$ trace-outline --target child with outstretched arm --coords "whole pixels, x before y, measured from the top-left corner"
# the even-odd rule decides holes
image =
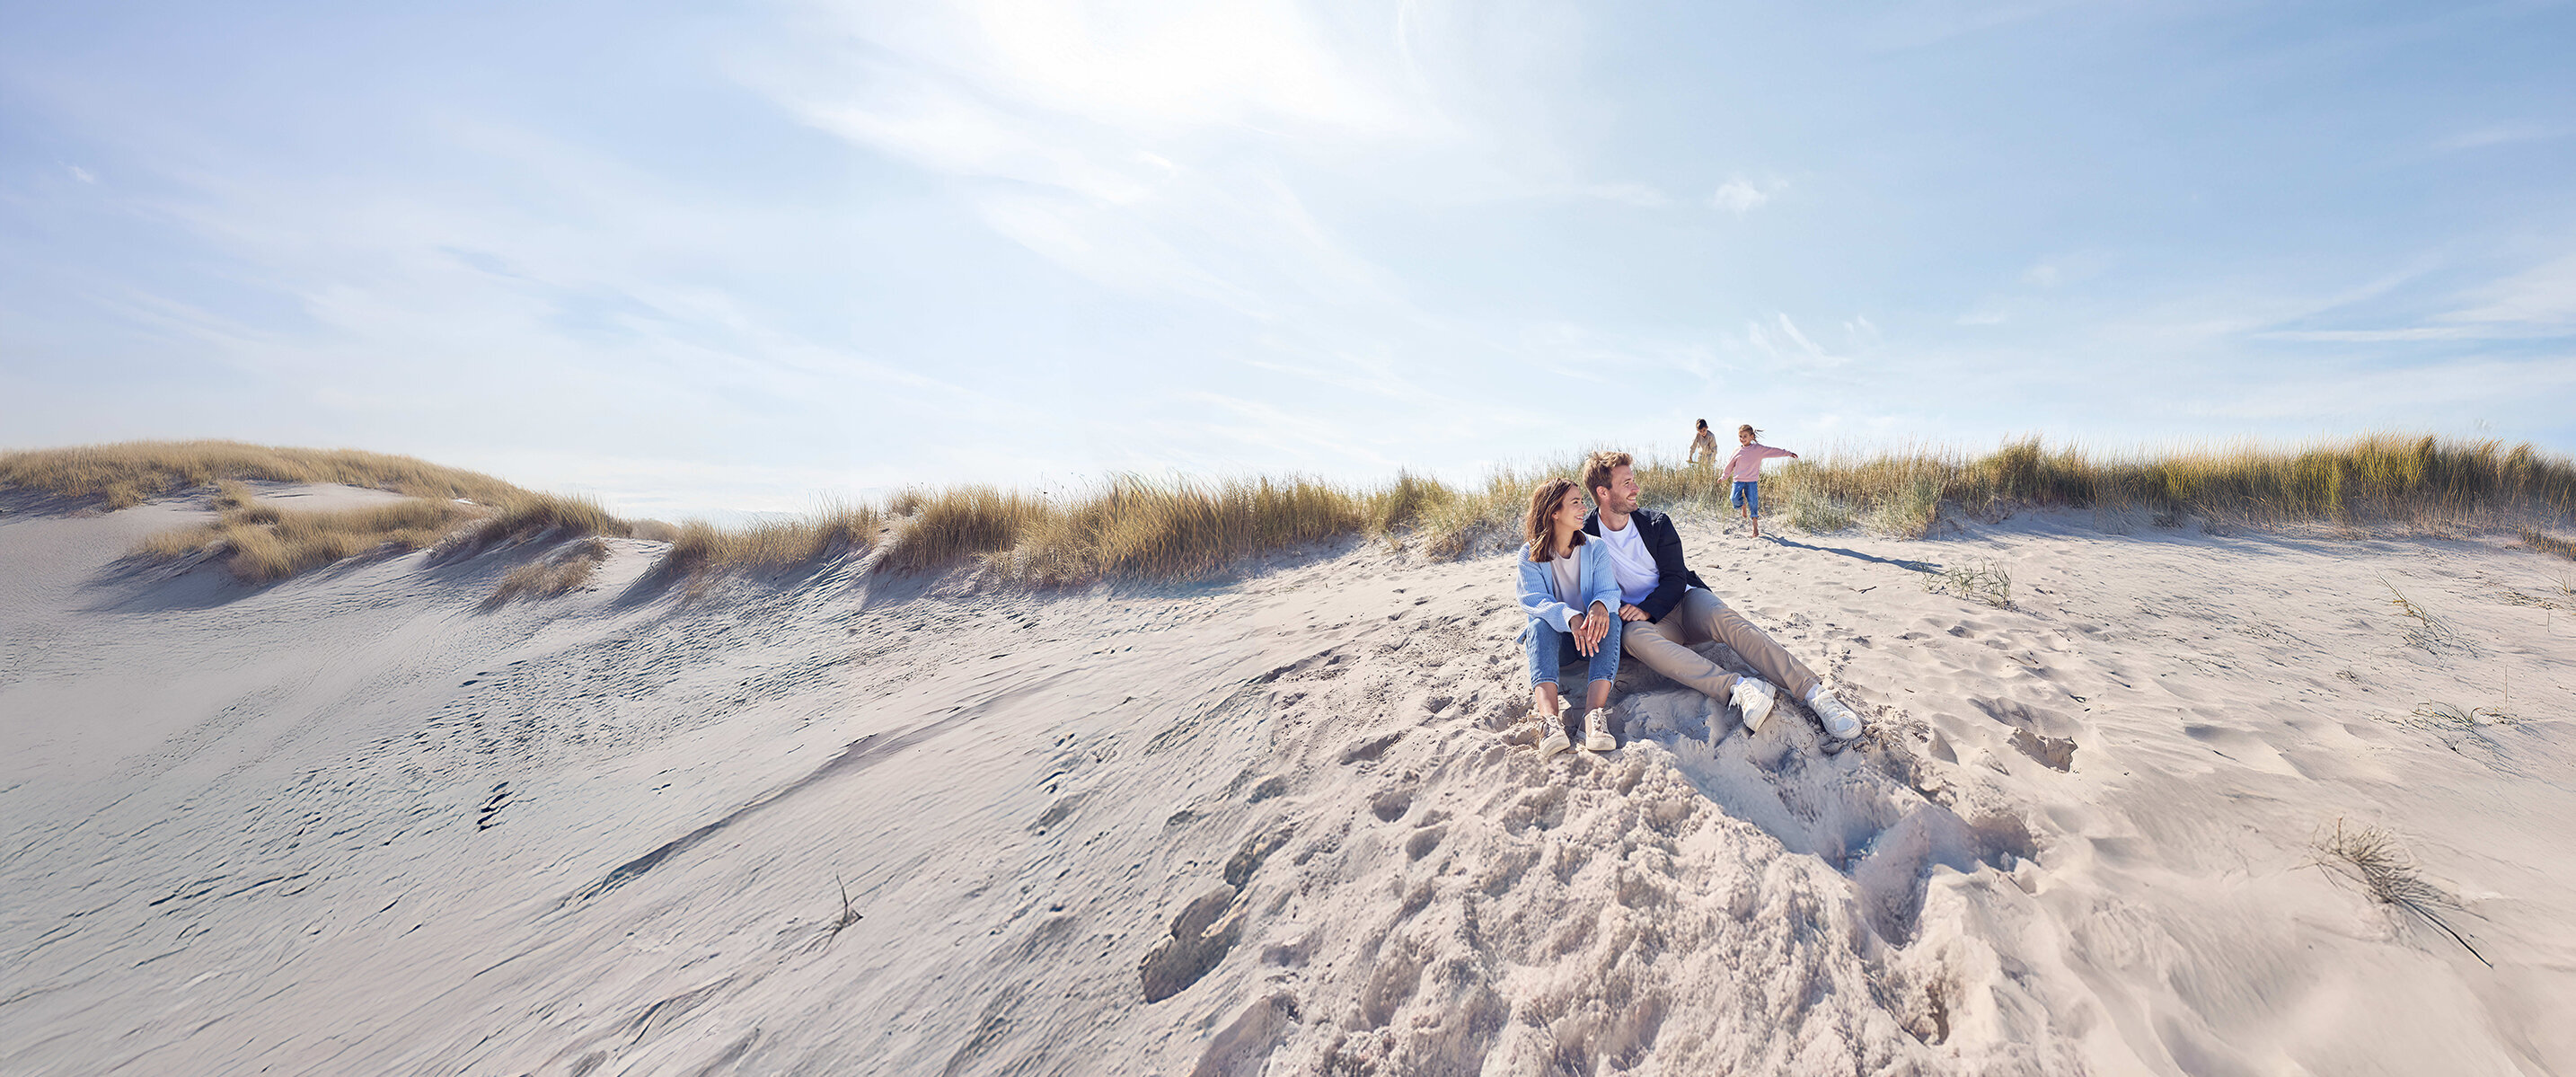
[[[1739,448],[1726,463],[1720,477],[1731,483],[1730,505],[1741,509],[1752,525],[1752,537],[1759,538],[1759,497],[1758,486],[1762,461],[1771,458],[1797,458],[1797,453],[1760,444],[1755,440],[1759,432],[1747,423],[1738,427]]]

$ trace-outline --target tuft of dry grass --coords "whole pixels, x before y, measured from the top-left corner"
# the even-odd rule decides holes
[[[2576,561],[2576,540],[2561,539],[2534,528],[2522,528],[2519,536],[2526,547]]]
[[[121,509],[154,498],[225,480],[262,480],[303,483],[332,483],[384,489],[420,498],[465,499],[494,504],[526,492],[490,475],[432,464],[412,457],[367,452],[262,446],[230,441],[149,441],[0,453],[0,489],[25,488],[78,499],[96,498],[108,509]]]
[[[598,535],[626,537],[634,533],[631,525],[607,512],[596,500],[585,496],[521,493],[501,503],[469,526],[454,531],[436,544],[433,559],[444,562],[472,557],[494,547],[534,541],[554,541]]]
[[[874,567],[877,572],[914,572],[943,567],[971,557],[1008,552],[1016,547],[1024,535],[1049,518],[1053,508],[1044,500],[1033,495],[985,486],[964,486],[925,495],[915,504],[910,523],[897,533]]]
[[[2458,908],[2457,902],[2423,878],[2419,867],[2393,834],[2379,827],[2347,828],[2339,817],[2331,833],[2319,833],[2311,842],[2312,854],[2308,864],[2334,872],[2356,882],[2372,900],[2412,915],[2444,932],[2483,964],[2492,965],[2478,950],[2440,915],[2440,910]]]
[[[2011,608],[2011,580],[2007,571],[2000,566],[1982,562],[1972,566],[1966,566],[1925,573],[1923,582],[1926,592],[1946,593],[2001,609]]]
[[[600,538],[593,537],[566,546],[545,557],[530,561],[504,575],[497,588],[483,603],[486,609],[496,608],[520,596],[555,597],[586,586],[600,565],[609,555],[608,547]]]

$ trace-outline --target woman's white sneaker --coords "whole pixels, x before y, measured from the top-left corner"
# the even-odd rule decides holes
[[[1587,712],[1585,723],[1587,731],[1585,749],[1595,752],[1607,752],[1615,749],[1617,744],[1608,727],[1609,711],[1605,708],[1596,708]]]
[[[1837,739],[1848,740],[1858,737],[1864,728],[1858,714],[1820,684],[1805,696],[1804,702],[1818,716],[1828,733]]]
[[[1773,710],[1777,696],[1776,687],[1756,677],[1740,676],[1730,694],[1731,702],[1742,712],[1745,729],[1749,732],[1758,732]]]
[[[1543,763],[1556,755],[1572,748],[1572,742],[1560,725],[1551,730],[1540,742],[1538,746]]]

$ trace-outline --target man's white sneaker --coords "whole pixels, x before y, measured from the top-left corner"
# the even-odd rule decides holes
[[[1828,733],[1837,739],[1848,740],[1858,737],[1862,731],[1862,723],[1859,715],[1820,684],[1805,696],[1804,702],[1818,716]]]
[[[1730,694],[1731,701],[1743,714],[1744,726],[1748,732],[1758,732],[1773,710],[1777,695],[1776,687],[1756,677],[1742,676],[1737,681]]]
[[[1539,744],[1542,762],[1552,759],[1556,755],[1571,749],[1572,743],[1562,727],[1552,729]]]
[[[1586,729],[1585,749],[1595,752],[1607,752],[1615,749],[1617,744],[1608,727],[1609,711],[1605,708],[1596,708],[1587,712],[1585,721]]]

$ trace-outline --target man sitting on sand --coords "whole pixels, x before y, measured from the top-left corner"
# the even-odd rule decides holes
[[[1588,457],[1582,480],[1596,507],[1583,526],[1586,533],[1600,538],[1598,548],[1606,552],[1622,597],[1623,653],[1678,682],[1717,699],[1731,701],[1742,710],[1748,731],[1758,731],[1773,707],[1776,684],[1785,687],[1819,717],[1829,735],[1848,741],[1863,732],[1859,715],[1825,688],[1820,677],[1714,596],[1685,565],[1679,533],[1665,514],[1639,508],[1639,491],[1630,454],[1604,450]],[[1773,683],[1733,674],[1690,649],[1690,645],[1714,639],[1727,645]]]

